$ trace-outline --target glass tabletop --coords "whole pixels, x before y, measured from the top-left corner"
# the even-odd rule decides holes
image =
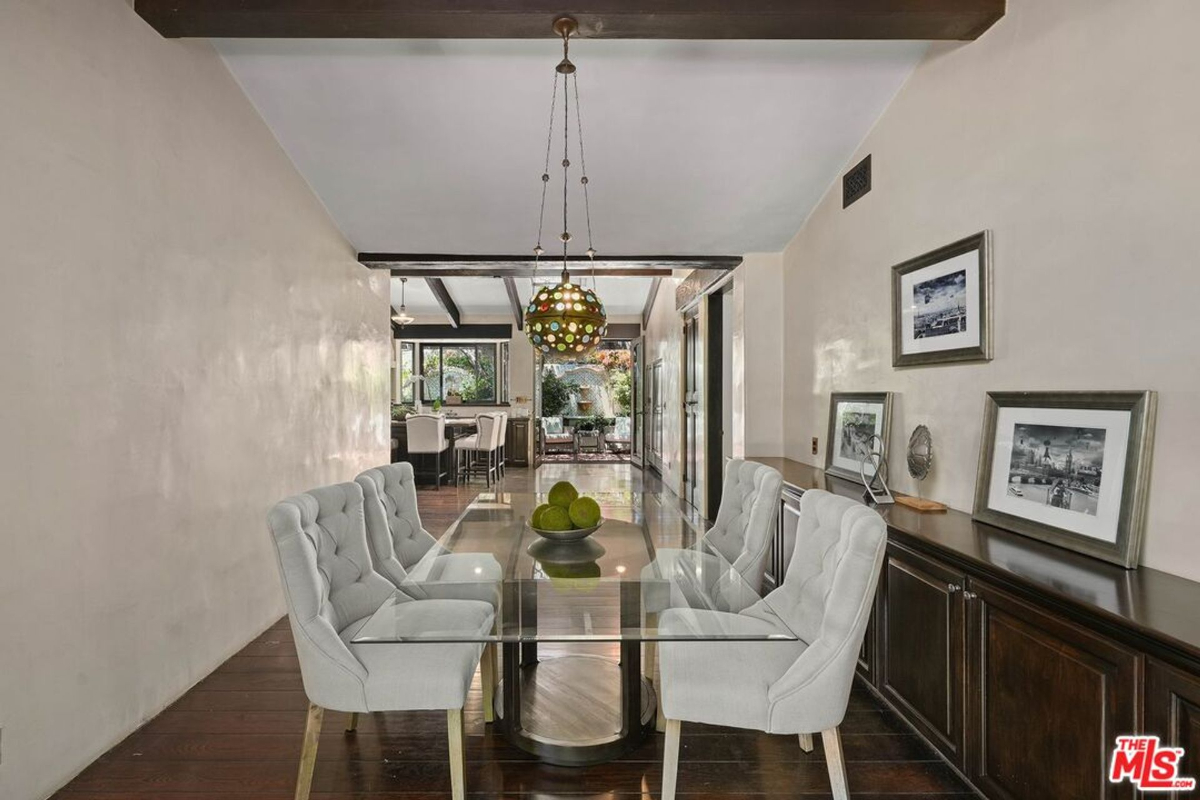
[[[502,492],[480,494],[443,536],[410,569],[399,590],[356,633],[351,642],[543,642],[692,640],[791,641],[798,639],[764,597],[731,566],[738,553],[725,553],[675,506],[657,494],[626,491],[588,493],[600,503],[604,522],[593,534],[577,542],[556,542],[541,538],[527,523],[532,511],[545,500],[545,494]],[[494,627],[486,631],[454,622],[462,607],[456,600],[484,600],[496,608]]]

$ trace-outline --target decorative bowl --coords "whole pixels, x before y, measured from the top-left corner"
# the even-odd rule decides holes
[[[570,542],[582,540],[589,536],[597,530],[604,524],[605,520],[602,518],[597,524],[591,527],[557,531],[544,530],[531,526],[531,529],[537,534],[547,540],[557,542]]]

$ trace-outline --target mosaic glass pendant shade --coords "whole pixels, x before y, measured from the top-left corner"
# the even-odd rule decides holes
[[[525,330],[533,346],[545,354],[582,354],[597,347],[607,332],[606,313],[602,302],[594,291],[574,284],[568,280],[554,286],[543,286],[538,289],[527,308],[525,316]]]

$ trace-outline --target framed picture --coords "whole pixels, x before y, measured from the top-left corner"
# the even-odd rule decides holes
[[[970,361],[988,361],[992,359],[992,282],[991,233],[984,231],[892,267],[893,367],[900,367]]]
[[[1156,394],[1148,391],[1131,392],[1053,392],[991,393],[987,395],[974,506],[974,519],[1129,568],[1137,566],[1148,492],[1156,408]]]
[[[889,441],[892,405],[892,394],[888,392],[872,393],[832,393],[831,398],[825,472],[856,481],[861,481],[860,469],[862,460],[868,451],[868,441],[875,435],[879,436],[885,444]],[[874,476],[874,469],[868,468],[866,475],[869,479]]]

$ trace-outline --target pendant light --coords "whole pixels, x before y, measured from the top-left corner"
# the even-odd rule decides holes
[[[416,318],[407,313],[405,303],[405,293],[407,278],[401,276],[402,298],[402,302],[398,312],[392,316],[392,321],[403,327],[413,323]]]
[[[543,184],[537,243],[535,247],[535,274],[534,295],[525,313],[525,329],[531,344],[545,355],[577,356],[592,351],[599,345],[607,330],[607,320],[604,306],[595,289],[594,265],[591,290],[572,281],[568,269],[568,245],[572,238],[568,226],[568,194],[570,162],[570,95],[574,95],[580,160],[580,180],[583,190],[588,238],[587,256],[594,263],[596,251],[592,245],[588,185],[583,147],[582,127],[575,65],[569,59],[569,39],[578,29],[575,19],[564,17],[554,21],[554,31],[563,38],[563,59],[556,67],[544,169],[541,178]],[[562,231],[559,237],[562,244],[562,268],[559,284],[551,286],[538,286],[536,276],[541,256],[545,253],[541,240],[544,221],[546,195],[550,180],[550,160],[554,131],[560,75],[562,84],[563,154],[563,217]]]

